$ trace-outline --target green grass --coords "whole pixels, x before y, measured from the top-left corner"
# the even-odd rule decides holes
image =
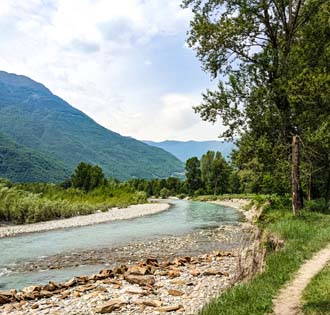
[[[279,290],[285,283],[291,279],[293,275],[299,268],[305,259],[311,258],[314,253],[324,247],[330,240],[330,216],[318,213],[304,212],[298,217],[293,217],[290,211],[289,201],[284,198],[276,198],[271,200],[270,204],[260,219],[260,224],[263,229],[277,235],[285,241],[285,246],[280,251],[269,253],[266,258],[266,266],[264,272],[260,274],[248,283],[238,285],[230,289],[218,298],[213,301],[201,311],[200,315],[256,315],[269,314],[272,310],[272,300],[277,294]]]
[[[330,266],[328,265],[312,280],[304,291],[303,296],[303,313],[306,315],[330,315]]]

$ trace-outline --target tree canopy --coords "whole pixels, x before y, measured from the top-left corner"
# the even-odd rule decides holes
[[[219,80],[217,90],[207,90],[203,95],[203,102],[194,109],[205,120],[213,122],[219,119],[226,128],[222,136],[229,137],[239,136],[239,151],[233,156],[234,163],[240,169],[239,174],[251,190],[267,192],[271,190],[280,193],[288,192],[290,185],[291,144],[293,137],[297,137],[302,150],[300,166],[301,179],[297,178],[300,187],[304,187],[306,197],[325,195],[329,200],[330,167],[326,146],[329,135],[330,109],[329,97],[330,85],[329,64],[330,56],[330,2],[322,0],[183,0],[183,6],[192,8],[194,14],[187,43],[195,50],[204,70],[210,73],[211,77]],[[329,179],[320,178],[320,169]]]

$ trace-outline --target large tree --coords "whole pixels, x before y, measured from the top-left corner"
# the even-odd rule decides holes
[[[200,163],[199,159],[196,157],[192,157],[186,161],[185,169],[186,171],[185,175],[186,177],[186,182],[187,188],[190,194],[193,194],[194,192],[202,187]]]
[[[241,136],[246,132],[254,142],[262,137],[261,155],[255,155],[261,164],[269,164],[267,171],[271,173],[286,164],[291,158],[291,152],[295,153],[292,157],[292,186],[293,208],[294,212],[299,211],[302,206],[301,199],[301,188],[299,174],[299,156],[298,145],[304,135],[305,121],[297,103],[292,100],[293,91],[297,84],[293,82],[299,73],[302,77],[301,61],[297,52],[310,24],[315,23],[315,17],[328,9],[328,0],[183,0],[183,6],[192,8],[194,14],[188,40],[189,45],[195,49],[205,71],[209,72],[213,78],[219,78],[218,89],[214,91],[208,90],[203,95],[203,103],[195,109],[203,119],[213,122],[220,118],[223,125],[227,127],[223,135],[227,137]],[[273,164],[266,160],[266,153],[276,150],[277,155]]]
[[[201,168],[201,177],[204,185],[207,192],[208,193],[216,195],[218,194],[222,194],[229,190],[229,180],[230,168],[225,160],[222,156],[220,152],[209,151],[203,155],[200,162]]]

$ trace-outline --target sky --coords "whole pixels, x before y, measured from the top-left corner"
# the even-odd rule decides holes
[[[0,70],[25,75],[45,85],[54,93],[88,115],[97,122],[107,128],[126,136],[130,136],[142,140],[216,140],[222,129],[220,122],[215,125],[202,121],[192,108],[200,103],[202,92],[215,85],[208,74],[204,73],[194,51],[187,47],[185,42],[192,13],[179,7],[182,0],[25,0],[0,0]]]

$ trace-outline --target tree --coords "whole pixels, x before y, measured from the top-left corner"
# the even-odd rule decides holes
[[[297,137],[301,140],[303,126],[297,116],[300,112],[291,100],[292,88],[289,83],[294,81],[298,71],[297,62],[301,66],[301,60],[297,60],[296,47],[300,45],[304,30],[309,26],[317,15],[328,5],[326,0],[221,0],[183,0],[183,6],[192,8],[194,15],[188,40],[188,44],[195,49],[205,71],[209,72],[213,78],[221,77],[217,91],[208,90],[203,95],[203,103],[195,108],[204,120],[214,122],[219,118],[227,129],[222,136],[231,137],[248,133],[251,139],[256,140],[261,137],[273,148],[278,148],[278,156],[281,161],[290,160],[292,138]],[[298,213],[302,204],[296,201],[301,199],[301,190],[298,194],[292,185],[292,192],[294,211]],[[262,164],[270,164],[267,158],[261,160]],[[292,178],[292,182],[299,182],[299,178]],[[277,162],[272,167],[277,172]],[[300,164],[291,166],[299,168]],[[292,172],[293,176],[300,172]],[[260,161],[259,155],[255,154]]]
[[[228,164],[222,156],[220,152],[209,151],[201,157],[201,177],[207,192],[215,195],[217,194],[221,194],[225,193],[228,189],[229,184],[228,179],[229,181],[229,174],[230,172]]]
[[[196,157],[192,157],[186,161],[186,167],[185,165],[186,174],[185,172],[186,177],[186,181],[188,190],[189,190],[189,194],[193,194],[194,192],[202,187],[200,163],[199,159]]]
[[[94,166],[90,164],[83,162],[81,162],[77,167],[74,172],[71,178],[72,185],[75,189],[76,188],[82,189],[88,192],[88,191],[92,190],[97,187],[104,185],[106,181],[104,174],[102,170],[99,166]]]

